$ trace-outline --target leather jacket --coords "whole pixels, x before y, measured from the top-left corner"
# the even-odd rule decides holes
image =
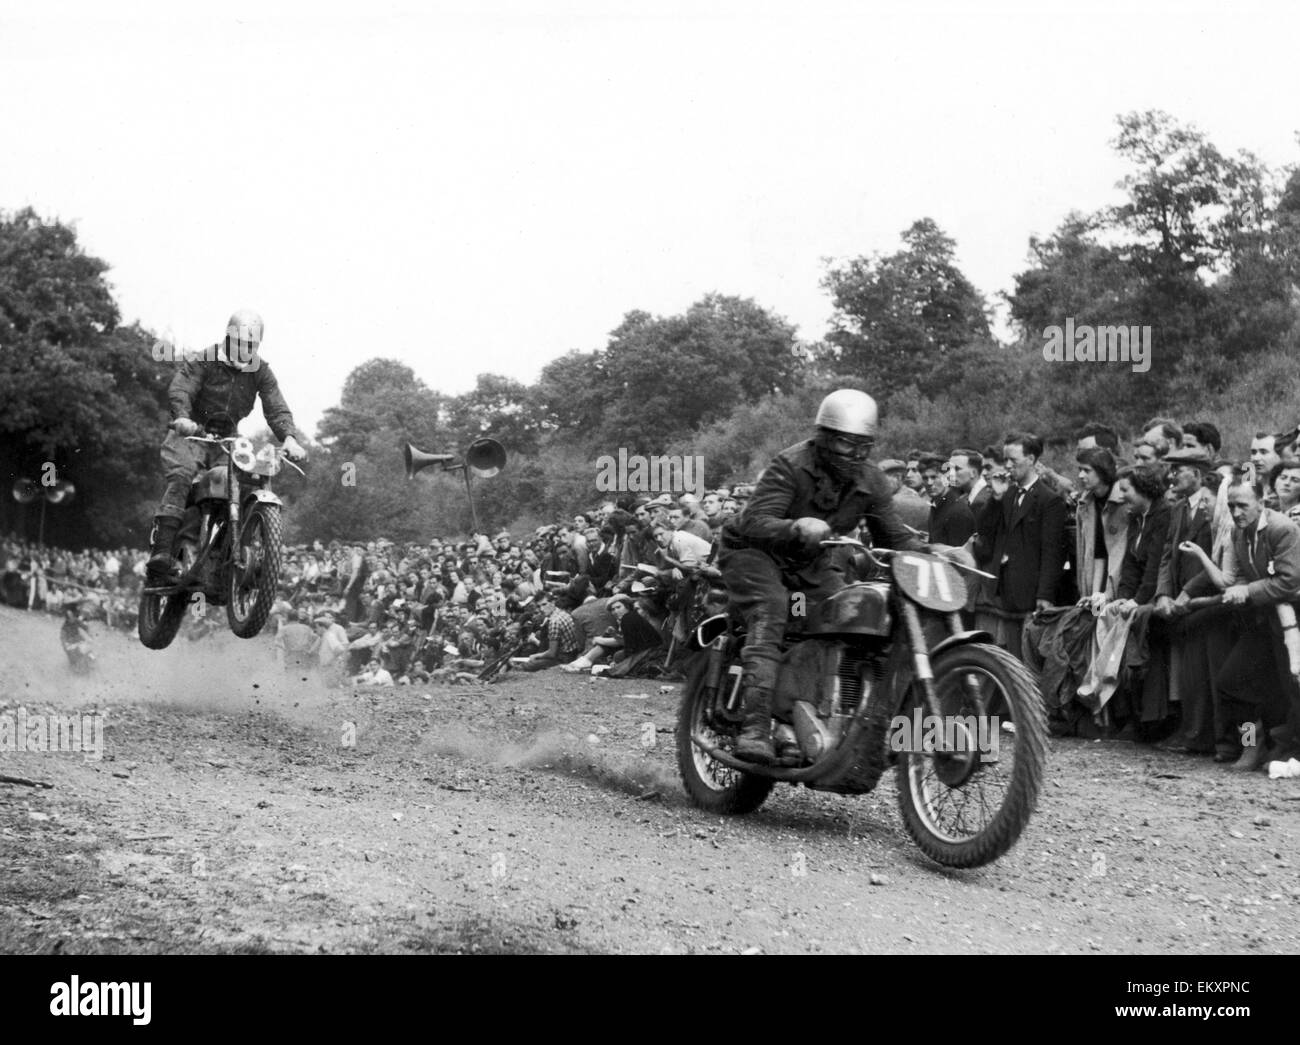
[[[810,439],[781,451],[766,468],[744,510],[729,519],[721,529],[720,546],[723,551],[753,548],[766,552],[784,566],[801,570],[820,556],[823,549],[804,550],[794,538],[794,520],[805,516],[826,520],[837,535],[850,533],[864,517],[876,546],[919,551],[925,546],[897,517],[888,480],[873,463],[863,463],[856,478],[841,486],[817,461],[814,441]]]
[[[190,359],[184,362],[169,386],[169,400],[172,420],[188,418],[221,436],[233,435],[238,422],[250,414],[260,394],[264,418],[275,437],[281,441],[291,435],[298,437],[292,414],[269,365],[259,359],[251,370],[241,370],[218,360]]]

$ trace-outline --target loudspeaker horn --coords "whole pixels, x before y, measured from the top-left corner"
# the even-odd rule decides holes
[[[420,451],[409,443],[405,445],[404,457],[407,480],[413,479],[418,471],[430,465],[438,463],[445,464],[455,459],[453,454],[433,454]]]
[[[485,478],[496,476],[504,467],[507,460],[506,452],[500,443],[493,439],[485,437],[472,442],[466,453],[466,464],[477,476]]]

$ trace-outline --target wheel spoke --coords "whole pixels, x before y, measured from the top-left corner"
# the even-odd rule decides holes
[[[914,752],[909,755],[908,784],[916,798],[915,807],[929,830],[939,837],[954,843],[970,839],[985,831],[995,820],[1006,798],[1015,758],[1013,745],[1005,744],[1005,735],[998,733],[998,761],[977,764],[955,786],[949,784],[940,769],[942,754],[931,752]],[[1007,695],[997,677],[985,669],[971,667],[949,674],[940,681],[944,689],[939,695],[939,705],[951,714],[969,715],[974,718],[975,733],[969,740],[977,742],[981,722],[985,722],[986,735],[995,725],[987,721],[988,711]],[[953,761],[943,768],[951,774]],[[1009,709],[1009,699],[1002,702]]]

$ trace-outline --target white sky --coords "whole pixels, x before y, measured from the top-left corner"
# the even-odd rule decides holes
[[[34,208],[76,225],[83,248],[107,261],[123,315],[195,348],[218,339],[233,308],[256,307],[268,322],[264,347],[302,427],[311,433],[352,367],[375,355],[403,358],[435,389],[458,394],[489,370],[531,382],[544,363],[570,349],[598,349],[628,309],[675,314],[711,290],[751,297],[819,338],[830,314],[821,260],[898,249],[898,232],[927,214],[955,239],[965,273],[991,298],[1025,265],[1028,236],[1049,234],[1068,211],[1113,203],[1122,169],[1109,147],[1119,112],[1157,107],[1198,125],[1225,152],[1246,147],[1277,166],[1296,161],[1298,5],[1279,3],[732,3],[715,0],[313,4],[0,2],[0,209]]]

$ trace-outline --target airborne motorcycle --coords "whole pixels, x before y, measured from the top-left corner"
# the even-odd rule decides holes
[[[740,653],[745,641],[742,627],[723,613],[700,623],[694,639],[701,652],[695,659],[679,712],[676,740],[678,768],[694,805],[713,813],[746,814],[758,808],[778,781],[845,794],[871,792],[890,763],[896,763],[900,810],[909,834],[930,858],[949,867],[975,867],[999,858],[1015,843],[1034,810],[1043,775],[1047,748],[1045,712],[1037,684],[1025,667],[983,632],[964,630],[959,613],[967,598],[958,564],[938,555],[868,549],[859,542],[841,538],[822,543],[860,548],[882,579],[853,583],[808,611],[803,630],[788,630],[774,698],[776,765],[762,766],[736,758],[733,749],[742,724]]]
[[[191,441],[220,446],[226,457],[222,463],[198,473],[188,498],[185,519],[177,532],[172,552],[181,563],[179,578],[173,583],[142,588],[137,629],[141,642],[150,649],[165,649],[176,636],[192,597],[197,593],[212,605],[226,605],[229,628],[239,638],[253,638],[263,629],[276,594],[282,556],[282,501],[270,490],[270,479],[279,472],[281,461],[302,472],[278,447],[268,444],[256,453],[250,440],[241,436],[225,437],[207,435],[186,437]]]

